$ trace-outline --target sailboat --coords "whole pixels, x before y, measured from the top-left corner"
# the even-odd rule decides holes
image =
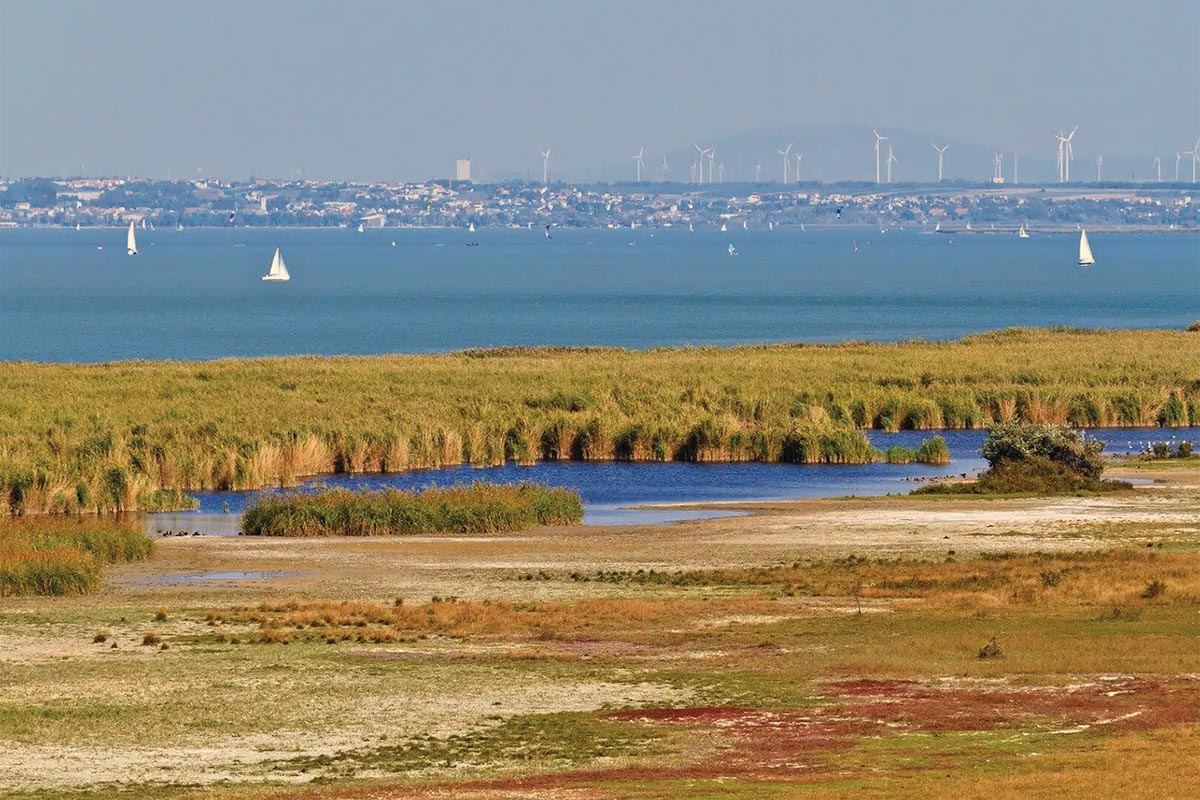
[[[468,231],[474,233],[476,229],[473,223],[473,222],[469,224]]]
[[[290,280],[290,275],[279,249],[277,247],[269,271],[267,275],[262,276],[262,281],[286,281]]]
[[[689,232],[694,232],[694,226],[692,222],[689,222]]]
[[[774,229],[774,225],[773,221],[769,221],[768,224],[768,230],[773,231]]]
[[[1024,239],[1030,238],[1029,234],[1023,224],[1022,224],[1019,230],[1018,234],[1019,238]]]
[[[147,228],[147,222],[145,218],[144,217],[141,221],[141,226],[142,230],[146,230]]]
[[[725,223],[723,222],[720,230],[723,232],[727,232],[727,227]]]
[[[1080,266],[1091,266],[1096,264],[1087,238],[1086,231],[1081,229],[1081,235],[1079,245],[1079,260],[1078,262]]]
[[[973,230],[970,222],[968,221],[965,226],[965,230],[967,231],[971,231]]]
[[[127,238],[127,255],[134,256],[138,254],[136,242],[134,222],[131,221],[128,231]]]
[[[75,228],[76,231],[80,231],[81,229],[80,224],[78,223],[76,223]]]
[[[748,229],[748,225],[747,221],[743,220],[742,226],[743,224],[743,230],[747,230]]]
[[[806,232],[806,228],[804,223],[801,223],[800,228],[801,232]]]
[[[182,222],[178,222],[176,227],[176,231],[178,232],[182,232],[183,231],[183,227],[181,223]]]
[[[364,224],[360,223],[357,228],[357,232],[361,234],[364,233]]]
[[[738,254],[735,248],[730,241],[728,244],[727,251],[730,256],[735,256]]]

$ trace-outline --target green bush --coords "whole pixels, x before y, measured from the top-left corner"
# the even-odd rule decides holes
[[[1095,439],[1085,440],[1074,431],[1064,426],[1023,424],[1019,422],[998,423],[991,427],[981,449],[981,454],[989,463],[990,467],[995,468],[1005,461],[1020,461],[1033,458],[1045,459],[1059,465],[1069,472],[1097,480],[1102,473],[1104,464],[1101,455],[1105,443]]]

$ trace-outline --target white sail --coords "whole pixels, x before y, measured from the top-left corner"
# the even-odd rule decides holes
[[[361,234],[364,233],[364,226],[361,222],[357,227],[357,232]]]
[[[748,225],[747,221],[743,220],[743,230],[747,230],[748,229]]]
[[[473,233],[476,230],[474,225],[472,221],[469,225],[468,231]]]
[[[127,238],[127,253],[132,256],[138,254],[135,232],[135,224],[131,221],[128,231]]]
[[[722,223],[721,229],[719,229],[723,232],[725,232],[727,231],[727,227],[725,223]]]
[[[1028,233],[1024,226],[1025,225],[1021,225],[1018,236],[1023,239],[1030,238]]]
[[[1081,234],[1079,246],[1079,265],[1084,266],[1094,265],[1095,261],[1087,238],[1086,231],[1081,229]]]
[[[689,222],[689,230],[690,232],[694,232],[694,226],[692,222]]]
[[[732,255],[737,255],[737,251],[730,241],[727,250],[729,255],[734,256]]]
[[[286,281],[290,280],[290,276],[283,258],[279,249],[277,248],[274,254],[269,273],[261,278],[265,281]]]

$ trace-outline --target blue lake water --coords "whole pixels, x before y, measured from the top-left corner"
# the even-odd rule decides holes
[[[1076,234],[1036,234],[1026,241],[1009,234],[931,235],[912,230],[758,230],[721,232],[672,230],[557,230],[549,241],[538,231],[381,230],[205,229],[140,232],[140,256],[125,255],[123,229],[0,230],[0,359],[90,362],[130,358],[181,359],[309,353],[433,352],[504,345],[606,345],[630,347],[784,341],[941,339],[1008,326],[1181,327],[1200,316],[1200,236],[1182,234],[1089,233],[1098,264],[1092,269],[1078,268]],[[262,283],[275,247],[281,247],[294,279],[287,283]],[[729,240],[740,250],[735,258],[725,254]]]
[[[987,466],[978,453],[985,431],[943,431],[953,462],[948,466],[874,464],[837,466],[832,465],[641,463],[542,463],[529,467],[510,466],[482,469],[463,467],[382,475],[333,475],[307,481],[301,490],[321,485],[360,489],[396,488],[409,490],[432,486],[448,486],[480,480],[502,483],[530,481],[577,489],[585,503],[585,524],[598,525],[659,523],[726,515],[733,512],[691,509],[639,509],[632,506],[882,495],[908,492],[920,485],[919,479],[948,475],[972,474]],[[207,492],[194,494],[201,506],[195,512],[148,515],[147,530],[201,530],[208,534],[229,535],[237,532],[240,514],[259,492]],[[1200,443],[1200,428],[1177,429],[1106,429],[1087,431],[1087,436],[1105,441],[1109,453],[1141,452],[1149,441],[1189,440]],[[896,433],[867,432],[870,439],[881,450],[894,445],[916,447],[933,432],[904,431]],[[230,513],[222,513],[226,503]]]

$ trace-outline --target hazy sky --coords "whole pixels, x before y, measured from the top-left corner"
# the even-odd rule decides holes
[[[456,156],[472,156],[479,174],[541,172],[537,150],[551,144],[561,169],[627,161],[641,144],[656,153],[755,128],[812,123],[856,123],[931,132],[966,142],[1003,142],[1023,152],[1052,155],[1052,131],[1078,123],[1090,153],[1171,155],[1200,137],[1200,2],[708,2],[280,2],[0,0],[0,175],[88,174],[193,175],[285,177],[301,166],[309,178],[416,179],[448,175]]]

